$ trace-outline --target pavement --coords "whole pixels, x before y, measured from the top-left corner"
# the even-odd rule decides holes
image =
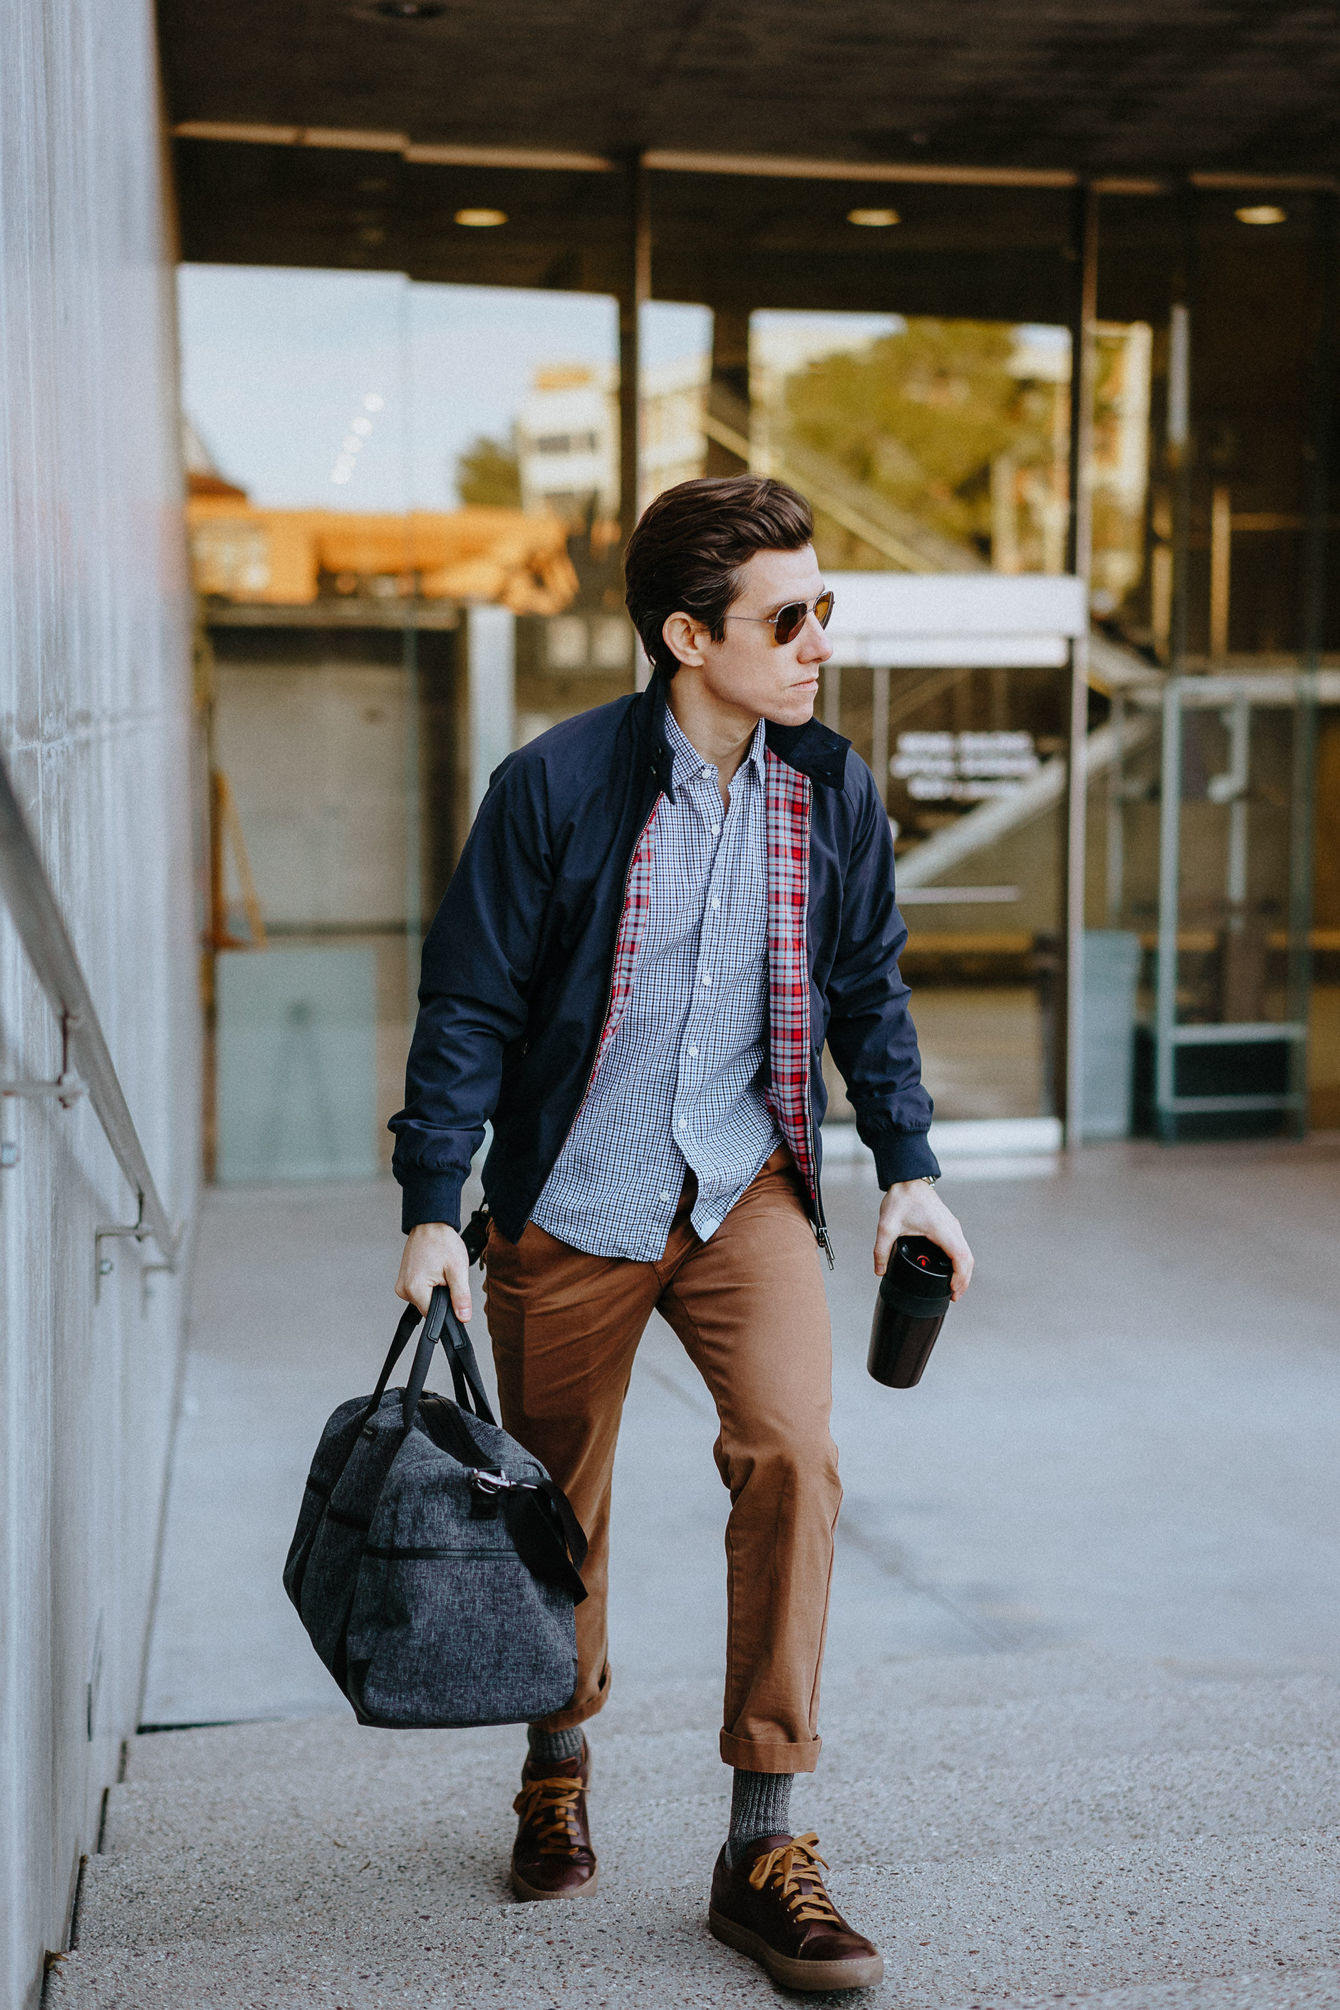
[[[1300,1145],[1088,1147],[1073,1160],[1012,1158],[1007,1179],[987,1159],[952,1164],[941,1190],[963,1221],[978,1259],[973,1287],[949,1316],[921,1385],[908,1392],[879,1388],[863,1368],[875,1288],[871,1255],[878,1194],[868,1156],[830,1164],[824,1186],[839,1262],[828,1278],[835,1339],[835,1423],[844,1487],[827,1664],[892,1654],[993,1652],[1076,1643],[1215,1666],[1340,1665],[1340,1538],[1333,1485],[1340,1393],[1339,1135]],[[393,1182],[211,1190],[201,1222],[184,1389],[143,1718],[147,1724],[196,1723],[347,1708],[312,1652],[280,1585],[280,1570],[318,1431],[337,1401],[370,1389],[402,1306],[392,1292],[402,1244]],[[637,1357],[616,1470],[610,1631],[616,1684],[717,1673],[723,1661],[725,1496],[709,1456],[716,1425],[708,1396],[668,1327],[654,1318]],[[470,1327],[487,1370],[485,1317],[479,1303]]]
[[[883,1948],[888,1972],[871,2009],[1336,2010],[1340,2003],[1340,1541],[1333,1488],[1340,1385],[1335,1233],[1340,1137],[1293,1145],[1091,1147],[1075,1158],[951,1163],[943,1189],[974,1242],[979,1271],[915,1391],[885,1391],[865,1376],[877,1189],[864,1157],[832,1165],[824,1186],[834,1229],[835,1422],[845,1486],[817,1774],[797,1784],[796,1827],[818,1826],[840,1904]],[[725,1497],[711,1464],[711,1407],[669,1329],[652,1322],[632,1380],[615,1486],[611,1704],[592,1729],[601,1891],[573,1905],[518,1906],[503,1882],[520,1732],[386,1733],[359,1728],[303,1636],[278,1580],[311,1449],[333,1403],[370,1387],[398,1312],[395,1188],[381,1182],[212,1192],[206,1201],[144,1719],[83,1880],[73,1950],[52,1973],[47,2003],[70,2010],[569,2010],[752,2005],[775,1993],[754,1965],[709,1940],[703,1921],[705,1882],[724,1827],[729,1776],[718,1760]]]

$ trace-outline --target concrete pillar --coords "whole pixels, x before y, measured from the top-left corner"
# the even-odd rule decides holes
[[[650,228],[647,195],[647,178],[640,156],[632,156],[627,165],[626,233],[619,305],[620,529],[625,540],[631,533],[640,512],[641,470],[641,394],[640,309],[650,296]]]
[[[733,434],[748,436],[750,389],[749,346],[749,311],[718,307],[713,310],[713,328],[709,398],[709,407],[725,422]],[[707,441],[706,472],[709,476],[729,476],[747,471],[748,460],[710,433]]]
[[[465,828],[466,832],[486,791],[491,773],[515,746],[515,617],[508,608],[476,604],[465,609],[462,627],[461,690],[463,721]]]
[[[1071,319],[1070,455],[1067,569],[1084,581],[1086,614],[1083,631],[1072,639],[1065,825],[1063,839],[1063,1007],[1059,1032],[1058,1102],[1067,1144],[1077,1143],[1083,1134],[1083,945],[1085,916],[1088,689],[1087,597],[1092,555],[1092,454],[1097,302],[1098,196],[1090,184],[1077,188],[1072,225],[1075,279]]]

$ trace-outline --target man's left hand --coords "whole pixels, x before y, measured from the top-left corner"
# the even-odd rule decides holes
[[[902,1235],[924,1235],[953,1259],[952,1299],[958,1300],[967,1288],[975,1263],[959,1222],[932,1187],[922,1179],[893,1184],[885,1194],[881,1205],[874,1247],[874,1267],[876,1276],[883,1277],[895,1241]]]

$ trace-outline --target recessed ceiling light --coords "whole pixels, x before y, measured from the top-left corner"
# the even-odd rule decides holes
[[[897,225],[901,220],[899,213],[895,210],[888,208],[857,208],[848,212],[847,220],[850,224],[863,227],[882,228]]]
[[[392,20],[419,20],[436,18],[445,12],[445,0],[375,0],[371,11],[381,18]]]
[[[1245,224],[1261,226],[1280,224],[1287,220],[1287,212],[1281,207],[1271,204],[1255,204],[1236,208],[1235,213],[1236,219]]]
[[[504,225],[508,220],[508,214],[500,209],[482,208],[464,208],[456,212],[454,220],[458,225],[473,228],[489,228]]]

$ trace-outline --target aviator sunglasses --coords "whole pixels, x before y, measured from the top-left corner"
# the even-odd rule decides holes
[[[765,622],[772,626],[776,643],[782,646],[794,640],[801,630],[808,613],[813,610],[822,629],[827,627],[834,605],[834,593],[826,589],[813,603],[799,601],[785,604],[772,616],[725,615],[723,619],[740,619]]]

